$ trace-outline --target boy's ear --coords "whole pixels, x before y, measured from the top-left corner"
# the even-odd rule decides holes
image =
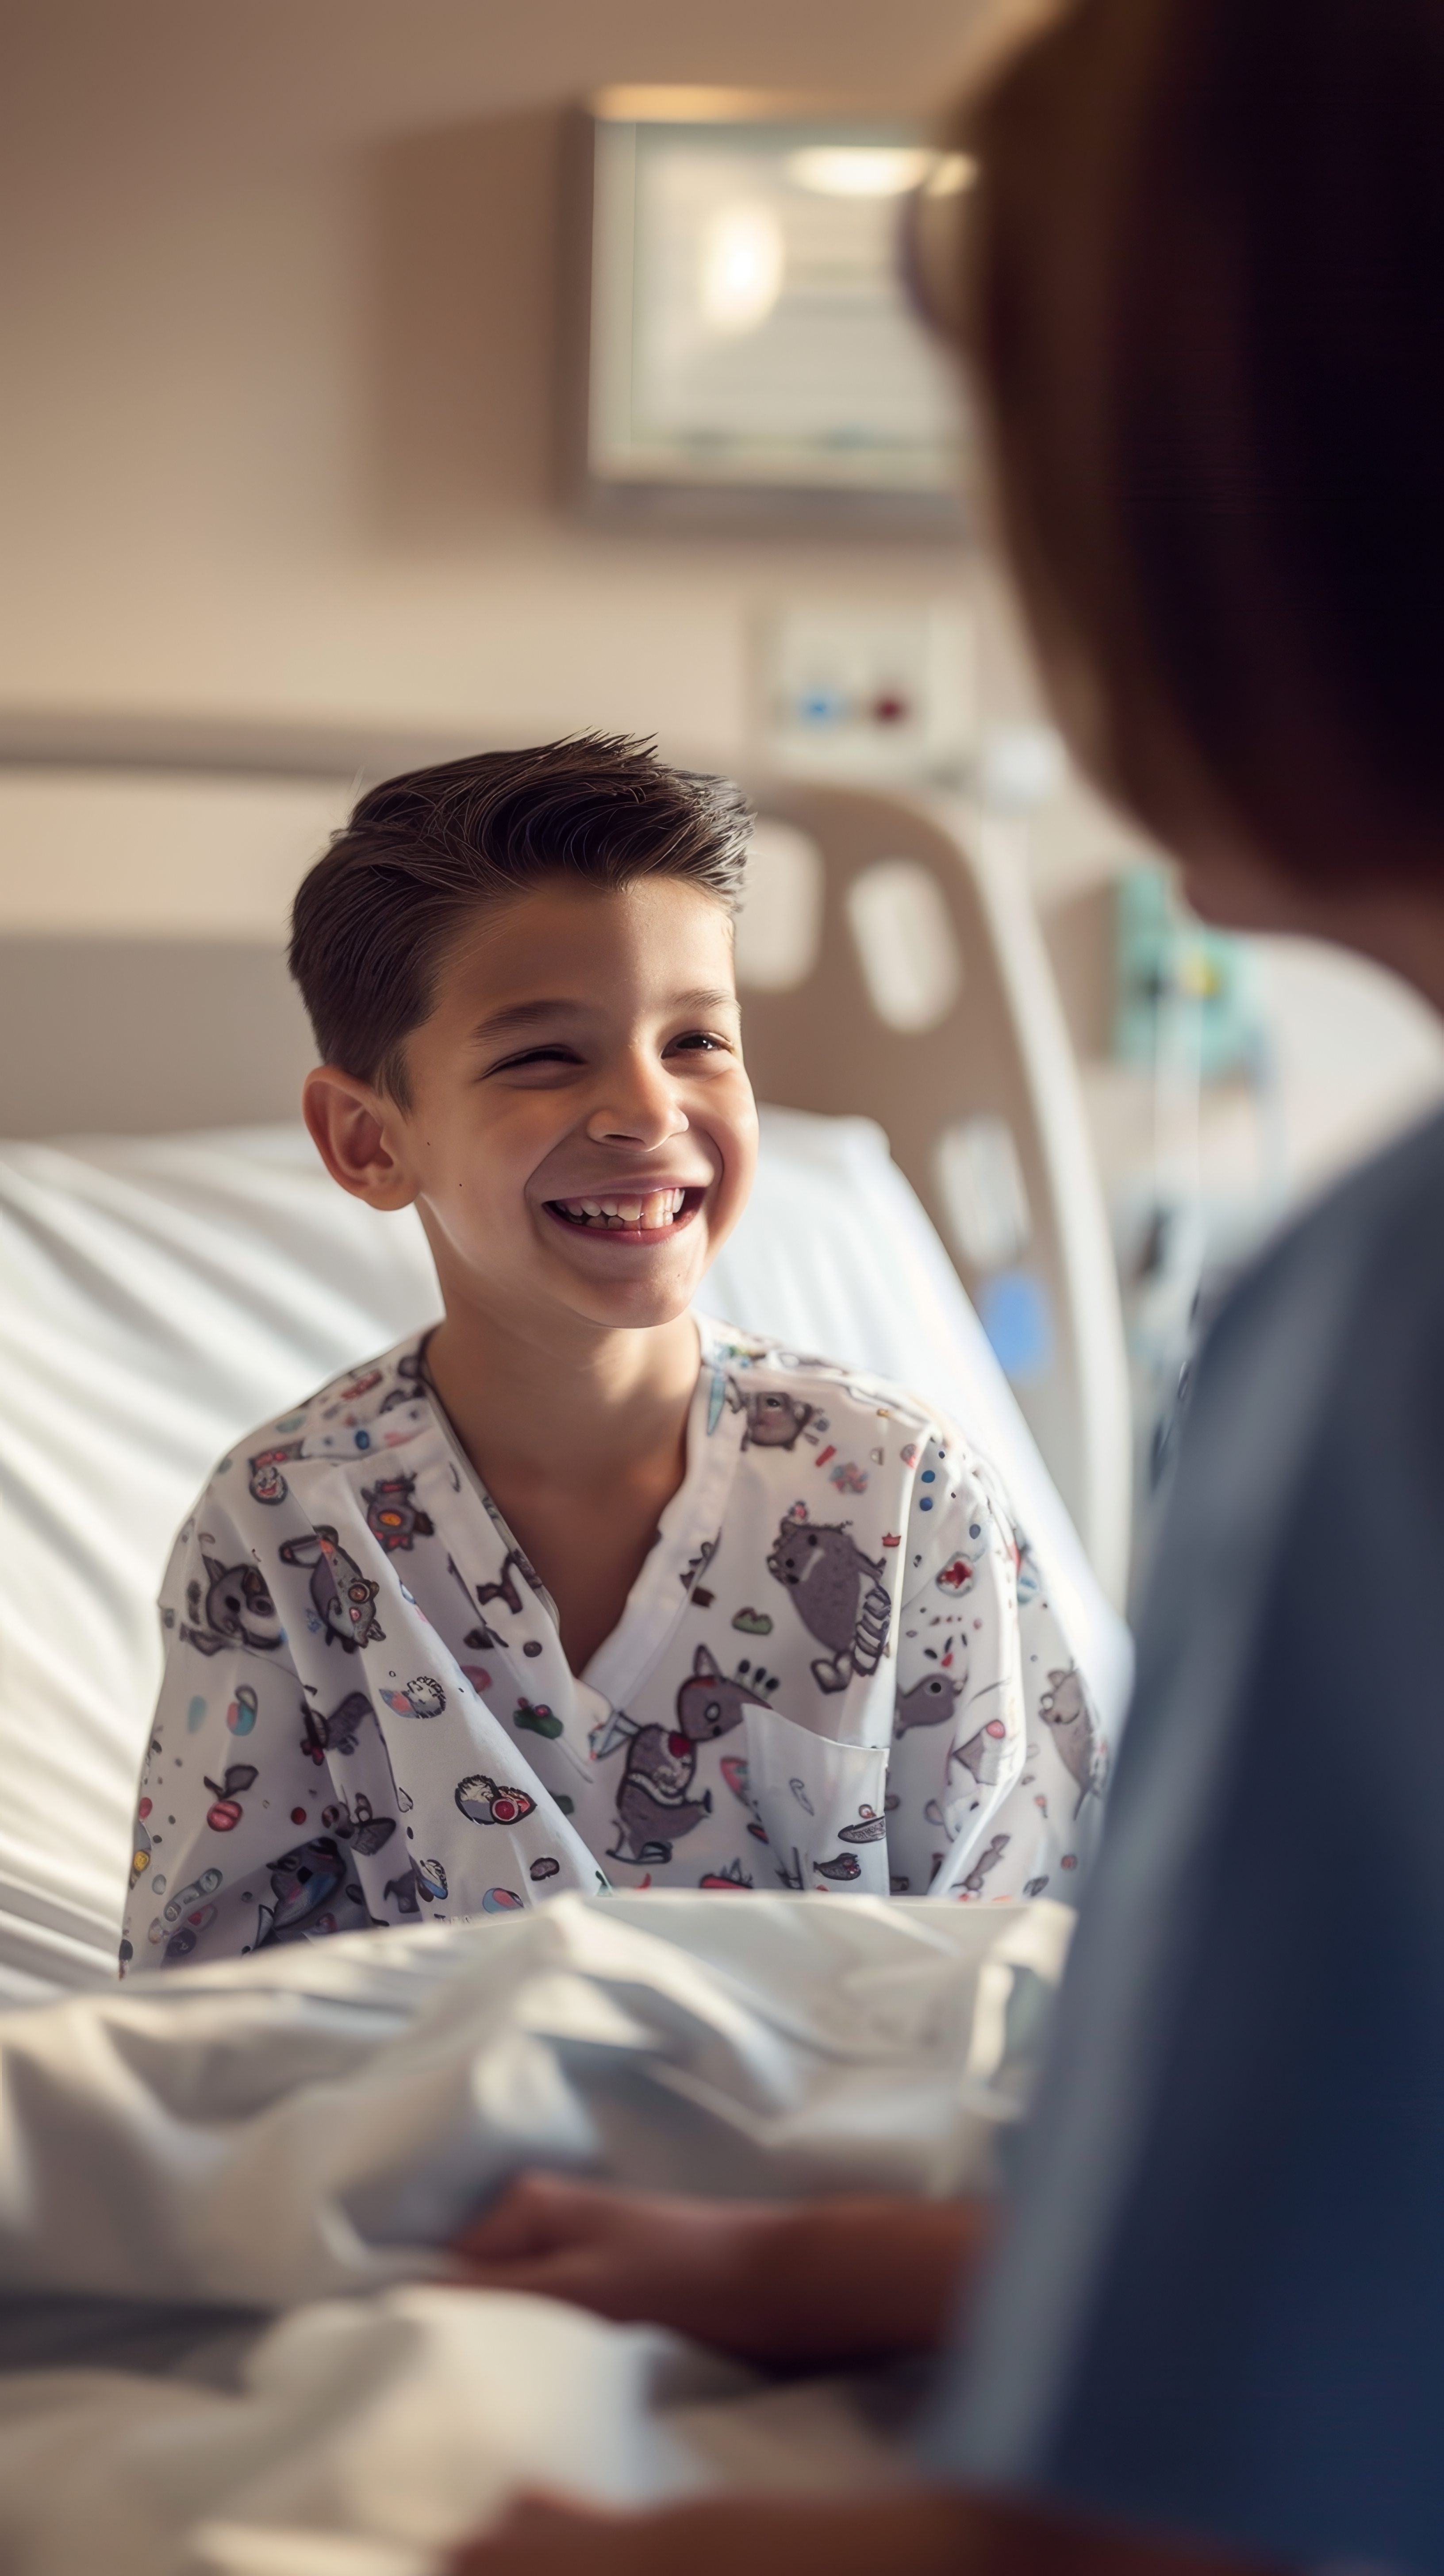
[[[342,1188],[380,1210],[394,1210],[413,1204],[418,1191],[405,1150],[404,1122],[395,1104],[374,1089],[332,1063],[312,1070],[304,1080],[301,1105],[306,1125],[329,1174]]]

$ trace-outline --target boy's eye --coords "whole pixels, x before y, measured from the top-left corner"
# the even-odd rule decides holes
[[[578,1068],[586,1060],[574,1045],[557,1041],[521,1050],[484,1069],[482,1080]],[[736,1052],[732,1042],[720,1033],[702,1030],[682,1032],[667,1042],[664,1052],[668,1057],[680,1052],[700,1056],[731,1056]]]
[[[488,1069],[493,1074],[507,1073],[536,1066],[561,1065],[574,1065],[580,1060],[573,1050],[560,1045],[552,1045],[530,1049],[505,1059]]]

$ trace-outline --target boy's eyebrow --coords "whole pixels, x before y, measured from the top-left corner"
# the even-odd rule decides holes
[[[504,1007],[477,1024],[471,1033],[472,1040],[478,1042],[531,1027],[560,1016],[587,1015],[595,1009],[594,1005],[572,997],[528,1001]],[[737,1008],[736,994],[724,988],[701,988],[674,996],[668,1008],[679,1011],[708,1010],[724,1007]]]
[[[676,996],[672,1007],[681,1010],[707,1010],[719,1007],[737,1007],[737,996],[734,990],[723,988],[699,988]]]

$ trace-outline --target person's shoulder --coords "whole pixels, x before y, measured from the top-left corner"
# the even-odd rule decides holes
[[[1291,1248],[1310,1259],[1323,1247],[1336,1248],[1358,1276],[1389,1262],[1404,1238],[1418,1252],[1444,1261],[1444,1114],[1435,1114],[1345,1175],[1306,1206],[1277,1248],[1286,1255]]]
[[[1341,1440],[1372,1452],[1397,1446],[1401,1422],[1436,1423],[1444,1399],[1444,1115],[1416,1128],[1335,1183],[1289,1221],[1228,1288],[1204,1328],[1196,1359],[1186,1372],[1166,1449],[1171,1473],[1191,1460],[1190,1490],[1255,1483],[1276,1495],[1291,1474],[1297,1483],[1319,1472],[1320,1443]]]
[[[704,1361],[733,1380],[739,1402],[766,1392],[789,1398],[800,1408],[810,1407],[813,1415],[846,1408],[900,1422],[915,1436],[957,1441],[962,1437],[938,1408],[912,1388],[844,1360],[799,1350],[778,1339],[744,1330],[698,1315]]]
[[[1209,1339],[1220,1349],[1277,1329],[1292,1334],[1310,1323],[1322,1337],[1351,1338],[1363,1307],[1377,1310],[1382,1299],[1396,1308],[1399,1327],[1406,1329],[1409,1310],[1431,1335],[1436,1331],[1444,1282],[1444,1115],[1435,1115],[1334,1183],[1302,1209],[1242,1273],[1222,1305]]]
[[[428,1426],[433,1417],[421,1363],[425,1336],[414,1333],[388,1351],[345,1370],[285,1412],[261,1424],[234,1443],[213,1470],[205,1491],[236,1506],[246,1497],[261,1504],[277,1502],[285,1498],[287,1469],[306,1459],[365,1456],[378,1449],[389,1451],[404,1446]]]

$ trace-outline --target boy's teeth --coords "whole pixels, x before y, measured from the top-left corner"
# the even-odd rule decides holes
[[[573,1199],[561,1203],[569,1215],[597,1225],[611,1225],[649,1231],[659,1230],[674,1221],[683,1209],[686,1193],[681,1187],[634,1197]]]

